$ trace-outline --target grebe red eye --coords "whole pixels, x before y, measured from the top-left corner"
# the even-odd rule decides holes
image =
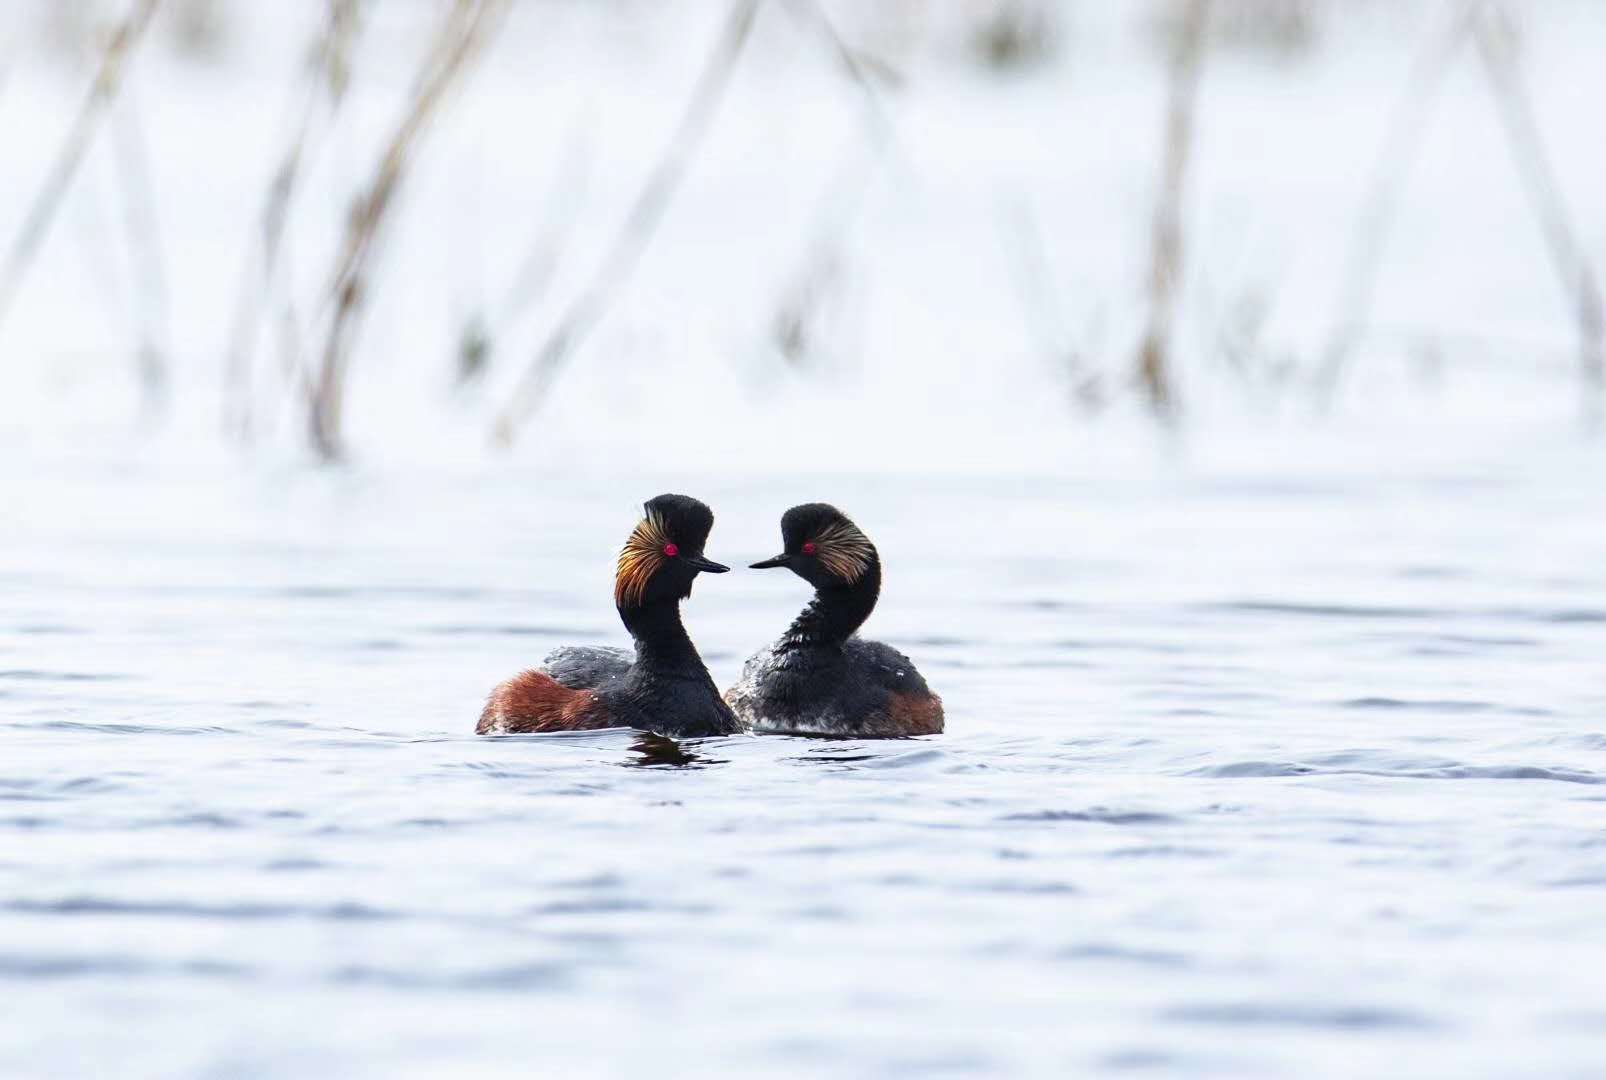
[[[817,545],[812,541],[808,541],[803,544],[801,549],[803,554],[810,556],[816,555]]]
[[[670,557],[674,557],[678,555],[679,550],[677,545],[672,542],[665,544],[663,548],[663,555]]]

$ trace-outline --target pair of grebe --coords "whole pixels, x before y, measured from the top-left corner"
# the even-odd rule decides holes
[[[688,496],[665,494],[650,500],[618,559],[614,598],[621,619],[635,642],[635,655],[617,648],[561,647],[549,655],[540,668],[510,678],[492,692],[477,726],[479,734],[569,731],[626,726],[678,737],[718,736],[745,732],[852,737],[898,737],[941,733],[943,707],[908,658],[885,644],[861,639],[856,632],[876,606],[882,572],[876,548],[852,521],[832,506],[817,503],[792,507],[782,518],[783,553],[752,565],[755,569],[787,567],[815,588],[814,597],[779,639],[747,660],[740,680],[721,696],[680,620],[680,608],[699,572],[724,573],[728,568],[703,556],[714,515],[706,505]]]

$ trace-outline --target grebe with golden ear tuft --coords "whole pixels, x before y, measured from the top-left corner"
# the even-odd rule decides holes
[[[615,601],[620,617],[635,642],[635,656],[621,649],[565,646],[548,655],[539,669],[523,672],[493,689],[476,728],[478,734],[528,733],[583,730],[626,726],[681,738],[739,733],[741,725],[720,696],[680,619],[680,602],[690,595],[693,581],[700,572],[725,573],[729,568],[704,557],[703,550],[714,519],[708,506],[687,496],[667,494],[652,498],[618,558],[615,580]]]
[[[944,731],[943,705],[907,657],[883,643],[863,640],[855,633],[875,608],[882,580],[878,552],[862,531],[837,508],[816,502],[793,507],[782,517],[783,553],[752,565],[758,569],[786,566],[816,588],[815,596],[778,640],[746,661],[741,678],[725,695],[736,715],[758,733],[858,737],[898,737],[935,734]]]

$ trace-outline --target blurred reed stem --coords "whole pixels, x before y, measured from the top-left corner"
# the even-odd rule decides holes
[[[829,49],[835,65],[853,85],[863,103],[866,126],[867,153],[851,155],[838,169],[821,199],[801,262],[791,273],[777,301],[771,320],[770,338],[784,359],[795,369],[808,368],[816,359],[816,345],[832,304],[846,291],[847,239],[864,206],[876,178],[894,147],[896,130],[872,73],[891,70],[850,46],[817,0],[791,0],[789,6],[806,27],[817,32]]]
[[[693,158],[702,144],[727,90],[754,23],[760,0],[735,0],[686,104],[676,128],[643,185],[607,253],[588,282],[548,334],[493,426],[493,441],[500,446],[510,446],[518,430],[540,406],[561,368],[605,315],[628,280],[657,229]]]
[[[140,384],[147,410],[154,410],[162,404],[168,382],[169,322],[166,261],[162,244],[148,150],[131,92],[125,92],[112,129],[123,189],[123,215],[133,279],[135,316],[138,326],[136,364]]]
[[[1000,237],[1008,254],[1027,332],[1048,363],[1053,377],[1065,381],[1070,402],[1089,413],[1097,412],[1105,403],[1106,394],[1102,374],[1089,363],[1087,348],[1067,328],[1053,286],[1054,277],[1042,239],[1042,230],[1028,200],[1019,197],[1000,206]]]
[[[1423,143],[1423,135],[1444,79],[1466,40],[1471,21],[1470,12],[1456,12],[1446,32],[1433,38],[1414,63],[1405,87],[1390,116],[1387,133],[1373,165],[1369,185],[1351,238],[1338,314],[1316,370],[1314,383],[1317,402],[1324,408],[1331,405],[1341,375],[1366,328],[1387,235],[1393,224],[1400,190]]]
[[[360,0],[328,0],[326,18],[306,63],[303,95],[288,129],[288,135],[259,211],[257,240],[248,257],[239,292],[226,355],[225,430],[242,441],[250,438],[253,426],[252,381],[255,347],[262,319],[278,288],[280,258],[289,212],[309,152],[315,118],[326,101],[331,122],[344,101],[350,74],[350,55],[360,27]]]
[[[115,101],[123,85],[129,59],[143,37],[158,6],[159,0],[134,0],[123,20],[117,24],[104,46],[95,75],[46,176],[34,198],[0,272],[0,326],[4,323],[62,202],[107,111]]]
[[[1555,272],[1577,319],[1580,386],[1586,419],[1599,422],[1606,393],[1606,324],[1598,281],[1565,205],[1522,76],[1508,12],[1499,4],[1472,0],[1457,11],[1448,30],[1422,54],[1393,113],[1352,243],[1340,312],[1316,375],[1315,386],[1319,404],[1330,407],[1340,378],[1366,326],[1387,232],[1392,225],[1399,192],[1414,160],[1438,89],[1467,39],[1474,42],[1505,132],[1508,149],[1522,178]]]
[[[1194,134],[1194,117],[1211,0],[1186,0],[1179,27],[1171,47],[1168,75],[1169,90],[1160,188],[1152,224],[1149,281],[1150,299],[1148,320],[1136,361],[1136,380],[1152,412],[1162,420],[1174,417],[1177,406],[1170,342],[1181,281],[1183,247],[1182,206]]]
[[[488,312],[480,311],[466,320],[459,331],[456,371],[459,383],[470,383],[484,373],[496,344],[510,327],[544,299],[573,234],[584,192],[588,187],[594,153],[589,137],[593,118],[586,112],[575,122],[567,138],[556,175],[541,201],[543,212],[523,257],[499,306]]]
[[[338,460],[343,454],[342,428],[345,381],[369,275],[371,260],[394,202],[394,197],[428,124],[491,31],[496,18],[506,10],[506,0],[456,0],[421,66],[407,110],[386,143],[375,167],[373,178],[353,204],[343,245],[336,257],[324,301],[328,324],[321,352],[321,363],[308,395],[308,430],[313,450],[324,461]]]
[[[1473,6],[1472,19],[1475,41],[1508,138],[1508,144],[1525,185],[1562,290],[1575,307],[1579,338],[1579,369],[1585,417],[1591,423],[1600,421],[1606,382],[1606,347],[1603,343],[1603,307],[1598,281],[1560,192],[1560,186],[1537,123],[1518,60],[1509,14],[1498,4]]]
[[[887,65],[869,62],[864,54],[850,46],[831,19],[819,0],[791,0],[790,6],[798,16],[818,30],[831,50],[842,71],[849,77],[862,96],[877,139],[877,149],[891,143],[895,133],[895,128],[872,75],[872,68],[884,75],[890,71]]]

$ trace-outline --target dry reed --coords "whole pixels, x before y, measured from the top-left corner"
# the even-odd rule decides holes
[[[257,219],[257,236],[242,277],[226,354],[225,403],[225,430],[238,439],[249,439],[254,424],[251,395],[253,359],[259,326],[279,284],[280,257],[290,210],[306,159],[315,148],[313,137],[314,123],[321,109],[327,108],[331,122],[342,105],[349,82],[350,55],[360,27],[360,0],[328,0],[326,17],[306,63],[303,91],[289,124],[287,138],[265,192]]]
[[[506,0],[456,0],[421,67],[408,107],[386,142],[371,179],[352,207],[343,244],[337,255],[325,295],[327,329],[324,333],[320,367],[308,391],[308,432],[314,452],[325,461],[341,458],[345,381],[373,255],[394,203],[394,198],[423,133],[450,90],[489,35],[496,17],[505,12]]]
[[[1211,5],[1210,0],[1187,0],[1171,51],[1168,73],[1169,88],[1161,184],[1152,223],[1149,282],[1150,300],[1148,321],[1137,356],[1135,378],[1152,412],[1163,420],[1174,416],[1178,404],[1170,355],[1170,341],[1181,283],[1183,250],[1182,207],[1194,133],[1194,118],[1205,37]]]
[[[681,115],[678,125],[643,185],[607,253],[589,281],[552,328],[493,425],[493,442],[510,446],[519,428],[539,407],[564,364],[606,314],[650,242],[725,97],[756,17],[760,0],[735,0]]]
[[[122,89],[130,58],[143,37],[158,6],[159,0],[133,0],[132,6],[107,39],[93,79],[44,180],[34,198],[0,272],[0,325],[4,322],[62,202],[105,115]]]

